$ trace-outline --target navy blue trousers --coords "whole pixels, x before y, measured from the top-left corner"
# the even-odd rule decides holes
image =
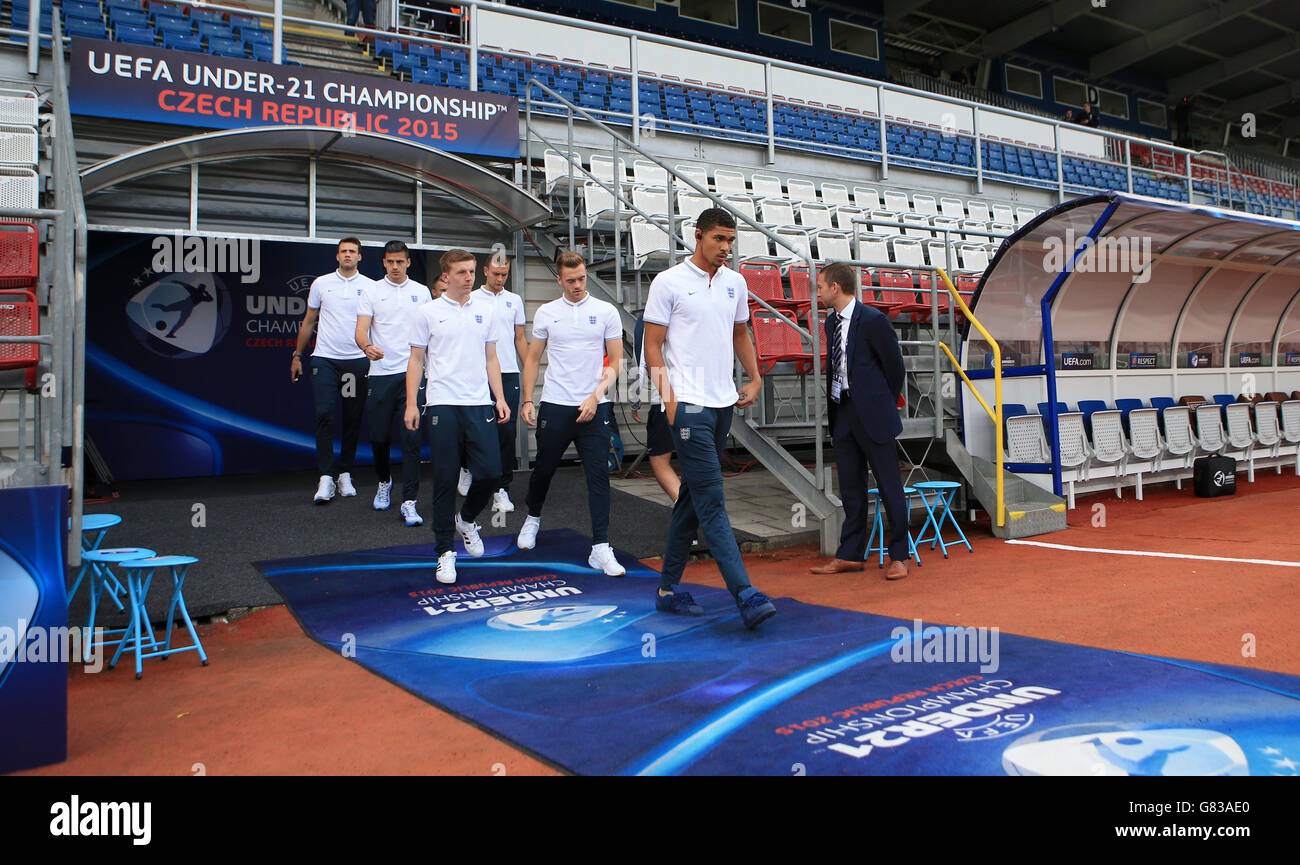
[[[539,517],[554,474],[570,443],[575,444],[582,462],[586,479],[593,544],[607,543],[610,506],[609,462],[610,438],[612,412],[610,403],[598,404],[594,418],[584,423],[577,422],[579,407],[542,402],[538,411],[537,445],[536,458],[526,498],[529,515]]]

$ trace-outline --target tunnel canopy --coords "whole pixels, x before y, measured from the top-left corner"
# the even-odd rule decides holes
[[[1146,371],[1197,368],[1300,368],[1300,223],[1226,210],[1108,192],[1073,200],[1045,212],[1007,239],[985,273],[975,298],[974,313],[1002,346],[1004,370],[1036,366],[1045,362],[1044,341],[1052,340],[1054,370]],[[990,347],[970,328],[964,363],[969,370],[987,367]],[[1043,322],[1044,305],[1050,310],[1050,321]]]

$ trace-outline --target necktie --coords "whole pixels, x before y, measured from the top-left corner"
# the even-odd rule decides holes
[[[833,318],[834,324],[831,336],[831,344],[829,348],[829,355],[831,366],[832,378],[840,378],[842,350],[841,335],[841,329],[844,325],[842,315],[836,314]]]

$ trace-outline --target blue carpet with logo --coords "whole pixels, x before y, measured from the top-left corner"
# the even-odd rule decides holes
[[[1128,654],[972,629],[947,628],[777,599],[778,615],[753,632],[745,629],[726,590],[688,586],[706,613],[697,619],[661,614],[653,606],[658,574],[623,554],[626,578],[609,578],[586,567],[589,540],[567,530],[541,533],[536,550],[518,551],[510,537],[486,538],[487,554],[481,559],[458,558],[458,585],[444,586],[434,580],[434,546],[427,544],[256,563],[282,594],[308,634],[400,686],[563,769],[582,774],[739,774],[1294,775],[1300,772],[1300,677],[1233,667]]]

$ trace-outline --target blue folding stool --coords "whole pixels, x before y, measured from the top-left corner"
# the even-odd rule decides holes
[[[183,585],[189,565],[197,563],[199,559],[189,556],[161,556],[133,559],[121,564],[127,574],[128,588],[132,608],[130,625],[120,642],[109,667],[114,668],[125,648],[132,644],[135,655],[135,674],[137,679],[143,678],[142,660],[147,657],[165,657],[180,652],[197,651],[203,666],[208,666],[208,659],[187,610],[183,595]],[[156,569],[169,569],[172,577],[173,591],[168,611],[165,639],[159,642],[150,623],[146,606],[147,597]],[[170,647],[175,616],[178,610],[194,644],[177,648]]]
[[[121,517],[113,514],[88,514],[83,516],[82,527],[82,553],[99,550],[109,528],[122,522]],[[67,598],[69,606],[90,566],[83,558],[83,562],[72,587],[68,592]],[[114,580],[115,584],[112,596],[119,609],[124,609],[116,597],[116,591],[124,591],[121,585]],[[97,532],[92,537],[91,532]]]
[[[878,552],[878,567],[883,567],[884,558],[888,550],[887,545],[883,514],[883,507],[878,488],[870,488],[868,492],[869,497],[874,497],[875,501],[874,515],[872,527],[867,543],[864,560],[868,560],[873,552]],[[921,561],[916,542],[910,532],[910,520],[907,532],[909,551],[911,556],[920,567]],[[903,490],[908,506],[908,513],[910,517],[911,506],[910,497],[918,492],[912,487],[906,485]],[[879,542],[875,543],[878,535]]]
[[[944,557],[949,557],[945,548],[949,545],[965,544],[969,552],[974,551],[951,511],[951,505],[961,484],[953,481],[927,481],[915,483],[915,488],[927,510],[927,518],[917,539],[918,545],[930,540],[932,550],[937,545],[942,550]],[[945,542],[941,535],[945,523],[950,523],[957,533],[960,540]],[[933,500],[927,498],[926,492],[933,492]],[[933,529],[933,537],[927,537],[927,531]]]
[[[112,629],[104,631],[102,639],[95,643],[94,636],[99,596],[107,589],[114,601],[122,609],[122,604],[117,600],[116,593],[118,589],[129,595],[122,587],[122,582],[113,572],[113,566],[137,559],[147,558],[155,555],[155,550],[128,547],[100,549],[83,553],[83,561],[90,562],[90,611],[87,626],[89,636],[85,641],[85,662],[90,662],[91,649],[96,646],[103,647],[119,643],[121,638],[129,629]]]

